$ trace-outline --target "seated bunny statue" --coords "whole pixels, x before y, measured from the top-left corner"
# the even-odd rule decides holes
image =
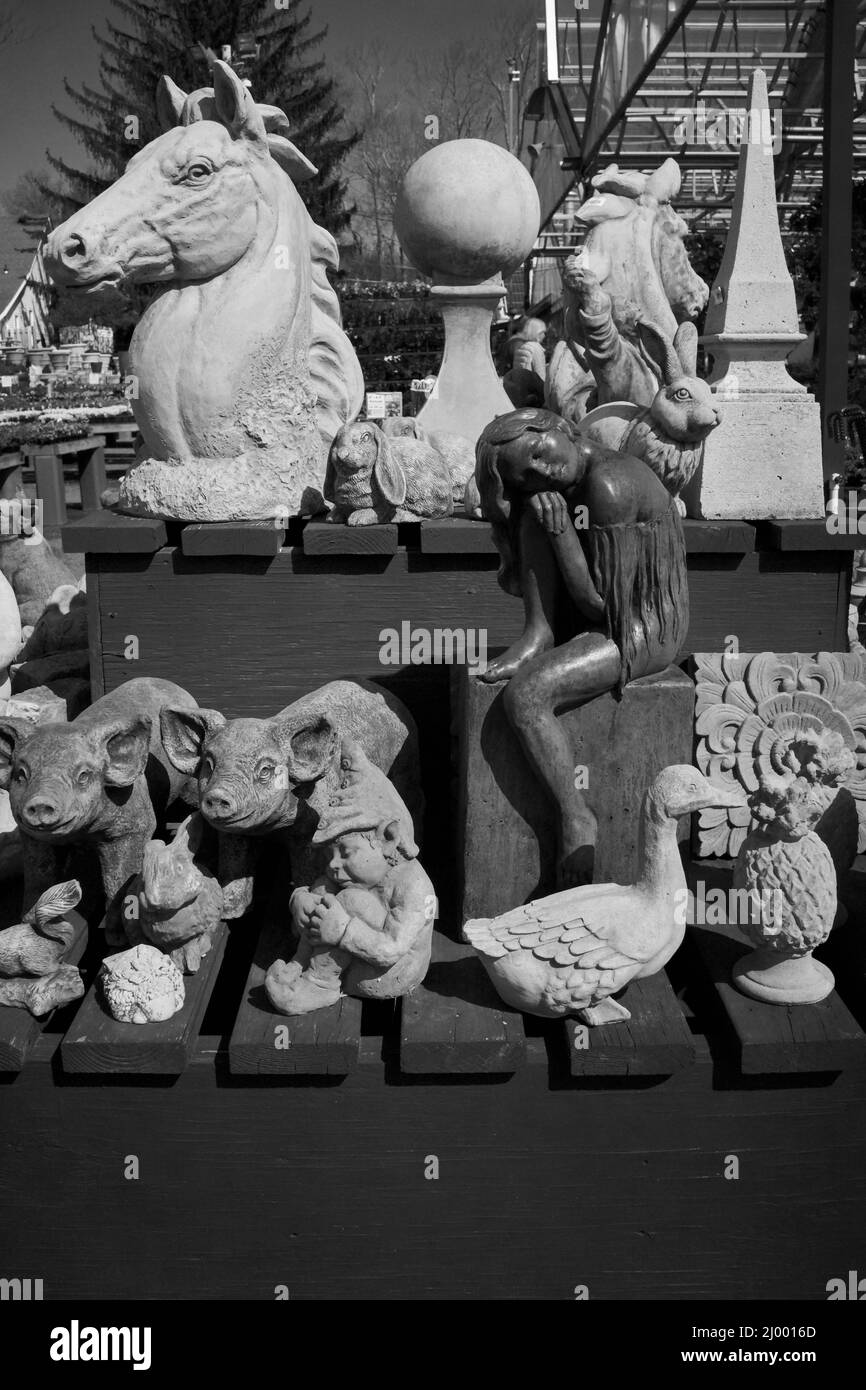
[[[345,425],[336,434],[330,448],[323,490],[325,499],[334,505],[328,520],[356,525],[417,520],[451,515],[453,508],[453,482],[448,463],[429,441],[406,437],[389,437],[370,420]]]

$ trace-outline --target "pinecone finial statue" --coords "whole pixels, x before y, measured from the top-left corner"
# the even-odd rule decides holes
[[[851,770],[855,759],[838,734],[827,731],[800,731],[788,744],[775,744],[772,759],[755,761],[759,786],[750,801],[752,815],[759,825],[748,834],[734,864],[733,887],[748,890],[754,913],[751,923],[743,928],[758,948],[740,959],[733,971],[734,983],[742,993],[763,1001],[780,1004],[817,1003],[832,992],[835,982],[831,969],[813,958],[812,951],[829,937],[837,911],[837,881],[832,855],[814,829],[826,805],[825,789],[837,785]]]

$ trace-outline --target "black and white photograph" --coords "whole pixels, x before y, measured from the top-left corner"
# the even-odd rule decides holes
[[[722,1363],[831,1367],[853,1329],[840,1303],[866,1302],[866,3],[846,0],[2,0],[0,46],[0,1328],[36,1377],[224,1372],[226,1324],[291,1374],[316,1303],[571,1303],[552,1325],[574,1344],[572,1377]],[[393,1336],[360,1315],[379,1355]]]

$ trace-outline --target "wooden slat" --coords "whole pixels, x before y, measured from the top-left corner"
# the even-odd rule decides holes
[[[398,532],[396,524],[357,526],[323,522],[309,522],[303,530],[303,547],[305,555],[316,556],[362,555],[395,555],[398,549]]]
[[[89,451],[102,446],[103,442],[101,437],[93,434],[77,438],[65,440],[53,441],[43,444],[26,444],[22,445],[21,451],[28,460],[33,456],[48,453],[52,453],[59,457]]]
[[[153,554],[166,545],[167,535],[165,522],[157,519],[129,517],[103,510],[89,512],[77,519],[64,525],[61,531],[63,551],[70,553],[139,554]]]
[[[229,1067],[232,1074],[277,1076],[314,1075],[345,1075],[357,1066],[360,1048],[361,1001],[345,996],[337,1005],[298,1017],[290,1017],[273,1012],[264,993],[263,982],[270,964],[277,958],[284,958],[291,948],[288,942],[288,925],[287,921],[278,924],[268,923],[263,927],[229,1044]]]
[[[218,974],[226,944],[227,928],[223,922],[215,933],[211,950],[196,974],[184,977],[186,995],[183,1008],[168,1021],[141,1025],[118,1022],[110,1017],[100,1000],[98,983],[94,981],[61,1045],[62,1064],[65,1072],[91,1074],[180,1075],[186,1068],[195,1048],[202,1019]]]
[[[495,554],[496,550],[489,523],[462,517],[422,521],[420,527],[421,552],[427,554]]]
[[[278,553],[284,541],[285,529],[272,520],[246,522],[200,523],[186,525],[181,532],[181,549],[186,556],[242,556],[247,555],[272,556]]]
[[[707,553],[712,554],[751,553],[755,548],[755,528],[745,521],[731,520],[684,519],[683,524],[687,553]]]
[[[424,984],[402,1000],[400,1070],[410,1074],[457,1074],[510,1073],[519,1069],[526,1061],[526,1042],[521,1014],[509,1009],[500,999],[474,951],[468,945],[453,941],[435,932],[432,962]]]
[[[26,1010],[7,1006],[0,1006],[0,1073],[20,1072],[33,1046],[52,1017],[55,1011],[37,1019]],[[87,921],[78,913],[73,911],[66,914],[66,919],[77,928],[71,944],[61,964],[78,965],[87,945],[88,935]]]
[[[826,518],[817,520],[769,520],[756,523],[756,545],[758,550],[803,551],[833,551],[863,548],[863,535],[855,533],[832,534],[828,529]]]
[[[850,1067],[866,1069],[866,1036],[835,991],[825,1000],[817,1004],[785,1006],[764,1003],[741,994],[731,981],[732,966],[752,947],[734,927],[726,926],[696,926],[689,929],[700,957],[710,976],[734,1038],[742,1074],[753,1075],[840,1071]]]
[[[693,1065],[696,1056],[695,1043],[680,1005],[665,972],[661,971],[648,979],[632,981],[619,1001],[631,1011],[632,1019],[618,1023],[587,1028],[575,1019],[565,1020],[571,1076],[667,1076]]]

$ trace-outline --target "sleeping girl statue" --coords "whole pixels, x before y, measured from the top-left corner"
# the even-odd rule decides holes
[[[526,408],[498,417],[482,432],[476,451],[476,478],[484,518],[490,521],[501,560],[498,580],[505,590],[524,599],[525,621],[522,636],[479,677],[488,682],[507,681],[504,707],[533,769],[558,809],[558,887],[591,880],[596,818],[575,784],[572,751],[557,714],[612,690],[618,699],[628,681],[662,672],[676,657],[688,628],[688,590],[684,536],[675,501],[653,471],[640,460],[585,439],[571,423],[543,408]]]

